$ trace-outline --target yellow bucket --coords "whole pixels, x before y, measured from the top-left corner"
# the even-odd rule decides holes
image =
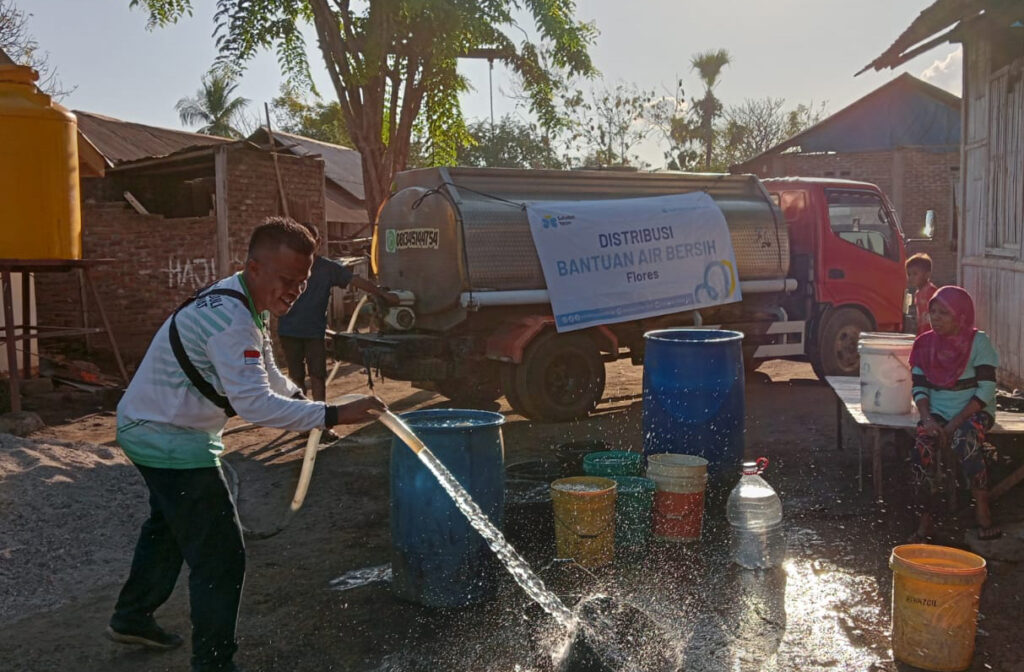
[[[614,543],[616,484],[612,479],[585,476],[560,479],[553,482],[551,488],[555,524],[556,554],[558,558],[570,558],[580,565],[586,567],[600,567],[611,563],[614,558]]]
[[[975,554],[943,546],[913,544],[894,547],[889,561],[893,572],[892,611],[892,642],[894,655],[897,660],[923,669],[941,672],[956,672],[970,667],[974,650],[977,619],[981,588],[987,573],[985,559]]]

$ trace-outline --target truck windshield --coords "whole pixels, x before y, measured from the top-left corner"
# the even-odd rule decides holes
[[[897,229],[888,211],[879,195],[870,191],[826,189],[826,194],[831,229],[842,240],[876,254],[892,259],[898,259]]]

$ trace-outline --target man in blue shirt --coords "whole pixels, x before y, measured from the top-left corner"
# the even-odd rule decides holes
[[[351,286],[375,296],[390,304],[398,304],[398,297],[380,288],[375,284],[363,278],[355,276],[350,269],[340,263],[317,254],[315,257],[306,288],[292,305],[290,311],[278,319],[278,332],[285,356],[289,377],[305,393],[307,389],[305,382],[307,370],[309,375],[312,398],[316,401],[326,401],[326,354],[325,337],[327,326],[326,312],[332,288]],[[303,222],[315,240],[318,250],[322,241],[318,229],[312,224]]]

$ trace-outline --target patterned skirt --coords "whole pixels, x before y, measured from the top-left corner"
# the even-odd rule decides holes
[[[974,414],[958,426],[950,439],[950,456],[958,462],[960,467],[958,471],[966,486],[973,490],[986,490],[988,486],[988,473],[986,449],[986,434],[995,422],[989,413],[983,411]],[[918,423],[915,446],[911,459],[913,484],[919,496],[929,497],[941,492],[943,479],[939,471],[938,452],[940,448],[940,438],[926,434],[922,423]],[[943,427],[948,421],[940,416],[932,416]]]

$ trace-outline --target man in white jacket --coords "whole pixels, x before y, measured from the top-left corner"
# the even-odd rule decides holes
[[[269,314],[284,315],[303,290],[313,261],[315,242],[306,228],[287,218],[274,217],[257,228],[251,236],[245,269],[208,287],[176,311],[159,329],[118,407],[117,441],[142,474],[150,493],[150,517],[142,526],[128,579],[120,594],[106,634],[113,640],[167,650],[182,644],[182,638],[161,629],[152,613],[170,597],[183,561],[188,564],[192,626],[192,670],[198,672],[235,670],[235,627],[244,574],[245,554],[237,512],[220,469],[219,454],[223,451],[222,432],[228,418],[236,414],[251,423],[301,432],[316,428],[371,420],[384,404],[371,396],[339,407],[305,399],[300,390],[275,366],[268,329]]]

